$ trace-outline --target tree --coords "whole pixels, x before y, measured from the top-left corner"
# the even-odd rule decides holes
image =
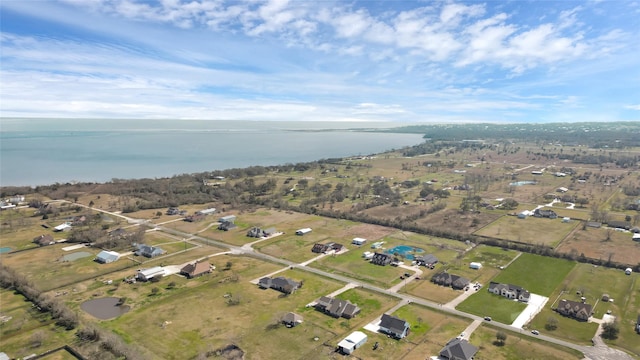
[[[160,289],[157,287],[153,287],[151,290],[152,295],[157,295],[159,293]]]
[[[556,317],[550,316],[547,320],[547,321],[545,325],[545,329],[551,331],[556,330],[558,326],[558,321]]]
[[[496,340],[497,338],[496,345],[499,346],[503,346],[506,340],[507,336],[503,331],[498,331],[496,334]]]
[[[601,335],[602,338],[610,340],[614,340],[617,339],[620,330],[619,329],[619,325],[617,321],[612,321],[614,322],[609,322],[605,323],[602,325],[603,329],[603,331]]]

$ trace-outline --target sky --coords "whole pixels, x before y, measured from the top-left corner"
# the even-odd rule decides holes
[[[390,121],[418,123],[640,121],[640,0],[578,1],[414,1],[198,0],[36,0],[0,0],[0,117],[243,120],[330,121]]]

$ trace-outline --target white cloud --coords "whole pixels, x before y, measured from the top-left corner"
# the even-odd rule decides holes
[[[634,104],[632,105],[628,105],[624,107],[625,109],[634,110],[640,111],[640,104]]]

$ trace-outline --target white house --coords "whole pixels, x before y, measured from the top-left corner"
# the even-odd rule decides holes
[[[362,258],[368,259],[369,259],[369,260],[373,258],[374,254],[374,253],[369,251],[365,251],[362,256],[364,257]]]
[[[141,281],[148,281],[152,278],[156,277],[157,276],[162,277],[165,275],[165,271],[162,267],[158,266],[150,268],[141,270],[139,270],[136,275],[136,278]]]
[[[304,235],[311,232],[313,230],[310,228],[303,228],[296,231],[296,235]]]
[[[470,268],[473,269],[480,269],[482,268],[482,264],[478,262],[471,262],[469,265]]]
[[[366,241],[366,239],[357,237],[352,240],[352,244],[357,245],[359,246],[364,244]]]
[[[356,349],[362,346],[367,340],[367,335],[360,331],[355,331],[348,336],[344,339],[338,344],[338,349],[345,354],[350,354]]]

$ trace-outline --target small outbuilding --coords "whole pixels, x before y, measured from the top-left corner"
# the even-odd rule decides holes
[[[218,221],[221,223],[226,223],[224,222],[232,223],[236,220],[236,216],[234,215],[229,215],[221,217],[220,217]]]
[[[309,233],[313,231],[312,230],[311,228],[303,228],[296,231],[296,235],[297,235],[301,236]]]
[[[352,240],[352,244],[360,246],[364,244],[367,240],[363,238],[362,238],[357,237]]]
[[[157,277],[163,277],[165,274],[165,269],[159,266],[156,266],[151,268],[139,270],[136,275],[136,278],[141,281],[150,281],[152,278]]]
[[[482,264],[478,262],[471,262],[469,265],[469,266],[471,269],[475,269],[477,270],[482,268]]]
[[[116,252],[112,251],[104,250],[97,254],[97,255],[95,259],[94,260],[99,263],[105,264],[114,262],[118,260],[120,256],[120,254]]]
[[[285,314],[282,319],[282,323],[287,327],[289,328],[294,327],[302,323],[303,322],[303,318],[302,316],[292,312],[288,312],[290,313]]]
[[[353,353],[354,350],[362,346],[367,340],[367,335],[360,331],[355,331],[348,336],[344,339],[338,344],[338,350],[343,353],[347,355]]]

